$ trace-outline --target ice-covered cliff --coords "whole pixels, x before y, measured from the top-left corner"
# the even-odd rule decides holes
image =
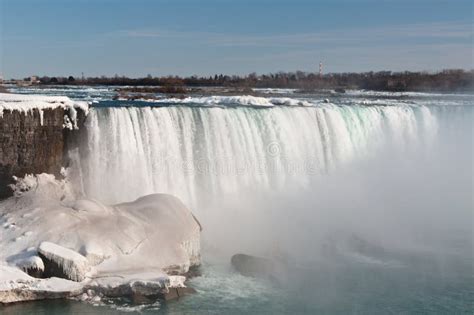
[[[62,166],[66,165],[65,156],[68,143],[67,139],[76,134],[89,110],[89,104],[85,102],[74,101],[66,97],[62,97],[38,95],[29,95],[0,93],[0,199],[9,196],[12,192],[7,186],[13,182],[12,176],[22,177],[30,173],[36,174],[45,172],[58,175]]]

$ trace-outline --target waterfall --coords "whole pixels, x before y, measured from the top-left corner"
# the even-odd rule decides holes
[[[272,108],[180,106],[156,107],[120,107],[94,108],[90,113],[86,123],[87,137],[81,160],[84,188],[86,195],[108,202],[129,201],[146,194],[161,192],[174,194],[190,205],[194,205],[202,198],[236,193],[243,189],[255,187],[277,190],[289,184],[307,188],[312,176],[321,176],[340,166],[355,159],[375,154],[380,147],[390,142],[402,151],[408,144],[425,143],[436,134],[437,118],[429,107],[419,106],[338,106],[329,104],[324,106],[304,107],[276,106]]]

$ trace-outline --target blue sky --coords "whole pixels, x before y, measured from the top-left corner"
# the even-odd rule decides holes
[[[134,76],[179,74],[184,75],[239,74],[302,70],[315,71],[321,59],[325,72],[395,70],[438,70],[446,68],[473,68],[473,1],[455,0],[382,0],[272,1],[218,1],[84,0],[0,0],[0,75],[6,78],[19,78],[33,74],[44,75],[80,75],[83,71],[86,76],[107,75],[123,75]]]

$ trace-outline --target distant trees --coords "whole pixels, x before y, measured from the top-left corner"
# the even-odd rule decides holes
[[[395,72],[387,71],[356,73],[333,73],[325,74],[321,78],[318,74],[300,71],[292,72],[282,72],[258,75],[254,72],[244,76],[217,74],[206,77],[200,77],[195,75],[188,77],[171,76],[161,77],[154,77],[150,74],[143,78],[130,78],[123,76],[105,77],[107,76],[85,78],[84,80],[76,80],[72,75],[67,78],[53,77],[43,77],[39,79],[42,84],[71,84],[149,86],[160,86],[169,90],[180,90],[185,86],[193,87],[200,86],[223,86],[249,88],[249,87],[272,88],[320,89],[351,88],[387,91],[457,91],[474,90],[474,70],[467,71],[459,69],[448,69],[436,73],[418,72]]]

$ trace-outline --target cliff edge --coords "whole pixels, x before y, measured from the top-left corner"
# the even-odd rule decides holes
[[[66,97],[57,97],[37,95],[27,95],[0,93],[0,200],[12,195],[12,189],[8,186],[13,183],[13,176],[22,177],[26,174],[38,174],[44,172],[59,175],[61,168],[67,164],[68,138],[73,137],[78,131],[88,112],[88,104],[84,102],[76,102]]]

